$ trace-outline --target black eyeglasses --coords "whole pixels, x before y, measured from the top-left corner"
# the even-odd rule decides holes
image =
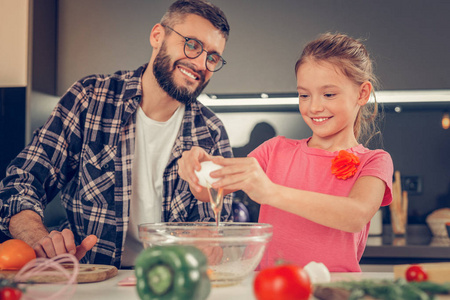
[[[166,25],[161,25],[167,28],[174,32],[180,36],[185,40],[184,48],[184,52],[186,57],[192,59],[199,57],[202,53],[204,51],[207,53],[206,64],[207,69],[212,72],[216,72],[220,70],[226,63],[222,56],[215,52],[211,53],[203,49],[203,44],[199,40],[192,38],[186,37],[181,34],[170,27]]]

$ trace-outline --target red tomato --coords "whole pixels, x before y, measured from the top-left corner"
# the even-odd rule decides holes
[[[309,299],[312,291],[311,283],[308,275],[300,266],[286,264],[265,269],[258,273],[254,281],[254,289],[255,295],[258,300],[272,300],[276,299],[289,300],[304,300]]]
[[[24,265],[36,257],[35,251],[28,244],[21,240],[15,239],[10,239],[0,244],[0,270],[17,270],[21,269]]]
[[[0,299],[3,300],[18,300],[21,298],[22,294],[21,290],[11,287],[5,287],[0,289]]]
[[[405,277],[408,282],[413,281],[426,281],[428,278],[428,276],[424,269],[421,266],[417,265],[411,265],[406,271]]]

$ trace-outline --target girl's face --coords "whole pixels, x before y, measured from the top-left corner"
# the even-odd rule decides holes
[[[304,120],[313,132],[313,138],[316,142],[320,140],[326,140],[351,147],[356,145],[356,140],[353,130],[356,117],[361,105],[365,104],[369,98],[371,89],[370,83],[366,82],[360,86],[356,84],[341,72],[339,68],[329,62],[323,61],[318,62],[308,58],[299,68],[297,72],[297,88],[299,96],[299,110]]]

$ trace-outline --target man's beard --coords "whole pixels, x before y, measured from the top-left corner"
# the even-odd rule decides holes
[[[195,101],[210,81],[205,82],[204,73],[200,71],[198,71],[191,67],[195,71],[199,74],[199,85],[192,93],[188,88],[184,87],[178,87],[175,83],[173,79],[173,73],[178,62],[178,61],[173,64],[173,67],[171,67],[171,62],[170,57],[167,55],[166,46],[164,42],[159,52],[156,57],[154,61],[153,68],[153,73],[158,83],[163,90],[171,97],[184,104],[189,104]]]

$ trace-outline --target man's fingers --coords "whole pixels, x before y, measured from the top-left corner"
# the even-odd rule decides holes
[[[41,258],[47,258],[47,255],[44,250],[41,244],[37,243],[39,244],[36,244],[33,248],[36,254],[36,257]]]
[[[33,247],[37,257],[52,258],[56,256],[64,253],[68,253],[74,255],[79,260],[85,256],[86,252],[92,249],[97,242],[98,238],[94,235],[87,236],[78,247],[75,244],[73,232],[65,228],[62,232],[53,231],[48,235],[44,237],[36,243]]]
[[[47,236],[43,238],[38,242],[41,248],[42,248],[43,254],[41,257],[46,257],[51,258],[56,256],[56,252],[54,247],[52,238],[49,236]]]
[[[61,234],[63,233],[58,232],[54,231],[56,232],[51,232],[49,236],[53,245],[53,248],[56,256],[60,254],[67,253],[66,247],[65,244],[65,237]]]
[[[84,239],[80,245],[76,247],[76,252],[75,257],[79,260],[80,260],[84,257],[86,253],[94,247],[97,242],[98,238],[94,235],[90,235]]]
[[[64,229],[61,233],[64,239],[64,243],[66,252],[70,254],[75,255],[76,253],[76,247],[73,233],[72,231],[68,229]]]

